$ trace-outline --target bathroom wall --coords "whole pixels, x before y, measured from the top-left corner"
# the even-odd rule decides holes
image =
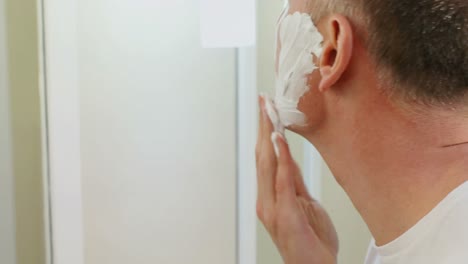
[[[7,66],[8,62],[7,55],[5,17],[5,0],[0,0],[0,219],[0,263],[5,264],[16,264],[15,235],[15,226],[14,189],[14,184],[12,168],[11,130],[9,95],[8,72]]]
[[[357,264],[364,263],[365,257],[371,238],[370,233],[365,223],[354,207],[349,198],[342,188],[338,185],[326,164],[323,164],[322,187],[322,203],[332,219],[339,235],[340,242],[339,263],[346,264]]]
[[[10,88],[9,93],[10,107],[11,139],[14,182],[16,253],[16,264],[42,264],[45,260],[43,191],[42,176],[41,123],[40,111],[38,45],[36,0],[5,0],[8,65],[8,77]]]

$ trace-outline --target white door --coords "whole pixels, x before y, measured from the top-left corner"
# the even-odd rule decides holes
[[[45,57],[45,70],[48,105],[52,211],[52,230],[54,249],[54,264],[121,264],[136,263],[199,264],[212,263],[235,264],[237,259],[236,130],[236,84],[237,78],[236,53],[235,49],[202,49],[200,45],[199,14],[199,1],[174,0],[168,1],[126,0],[44,0]]]

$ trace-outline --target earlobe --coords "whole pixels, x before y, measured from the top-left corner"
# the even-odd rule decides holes
[[[318,87],[321,92],[325,91],[330,88],[338,82],[348,67],[349,66],[353,50],[353,33],[351,25],[348,19],[341,15],[332,15],[327,17],[325,21],[323,51],[321,56],[319,59],[319,67],[321,76],[321,80]]]

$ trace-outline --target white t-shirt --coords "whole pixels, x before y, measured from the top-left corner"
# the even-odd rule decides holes
[[[468,182],[466,182],[454,190],[428,214],[413,227],[398,238],[386,245],[377,248],[374,239],[371,243],[365,263],[368,264],[468,264]]]

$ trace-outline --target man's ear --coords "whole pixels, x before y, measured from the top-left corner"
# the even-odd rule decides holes
[[[324,36],[323,49],[322,55],[319,59],[319,67],[321,75],[321,80],[319,84],[319,90],[322,92],[336,84],[342,76],[349,65],[353,50],[353,33],[351,25],[347,18],[338,14],[334,14],[325,18],[322,25],[322,32]]]

